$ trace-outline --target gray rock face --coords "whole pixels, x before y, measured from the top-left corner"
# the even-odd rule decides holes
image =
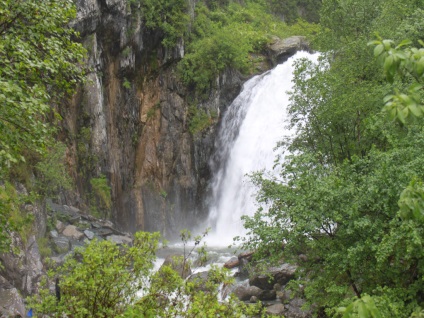
[[[4,277],[0,276],[0,317],[15,317],[19,315],[22,317],[25,317],[25,308],[23,300],[17,289],[10,285]]]
[[[36,290],[37,283],[43,274],[43,267],[37,243],[34,236],[30,236],[26,244],[25,245],[18,236],[14,234],[12,237],[13,246],[16,252],[19,249],[19,253],[11,252],[0,255],[0,260],[3,266],[0,270],[0,274],[13,286],[20,290],[25,295],[33,294]]]
[[[77,0],[77,19],[71,24],[81,34],[82,42],[90,54],[87,58],[88,66],[95,71],[88,74],[89,80],[81,87],[64,115],[63,125],[66,131],[75,136],[82,136],[81,131],[89,129],[90,133],[87,140],[75,140],[69,148],[78,149],[78,142],[85,144],[88,153],[96,160],[96,166],[82,174],[76,165],[85,159],[74,155],[76,151],[70,151],[70,166],[74,167],[81,196],[91,190],[90,179],[105,174],[111,187],[113,221],[122,230],[132,232],[140,230],[159,231],[168,238],[176,237],[181,229],[193,226],[197,220],[204,219],[207,210],[204,201],[210,176],[209,160],[213,149],[216,124],[196,136],[189,133],[189,105],[187,101],[188,91],[181,83],[176,73],[177,62],[184,56],[184,41],[180,39],[174,49],[166,49],[161,45],[162,35],[161,30],[147,30],[141,21],[139,9],[129,5],[127,0]],[[223,112],[240,91],[243,81],[239,73],[228,69],[217,79],[216,88],[211,90],[209,98],[198,103],[199,108],[219,114]],[[194,10],[195,0],[190,0],[189,7]]]

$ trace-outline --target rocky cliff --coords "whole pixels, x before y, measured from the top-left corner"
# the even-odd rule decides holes
[[[187,89],[179,82],[175,66],[184,53],[184,44],[181,40],[174,49],[168,50],[161,45],[161,32],[145,28],[138,12],[133,12],[126,0],[79,0],[77,18],[72,26],[80,32],[81,39],[88,52],[87,60],[89,69],[87,82],[79,90],[70,104],[62,111],[64,130],[69,148],[69,163],[81,194],[83,202],[87,203],[90,190],[90,179],[105,175],[111,188],[111,217],[123,230],[132,232],[138,230],[161,231],[165,236],[172,237],[182,228],[194,225],[195,221],[206,217],[202,202],[210,173],[207,162],[212,150],[215,130],[213,124],[205,131],[194,136],[189,130],[189,108]],[[220,114],[241,89],[242,80],[237,72],[229,70],[218,79],[216,87],[205,101],[195,106]]]
[[[207,191],[207,184],[211,174],[208,162],[213,150],[214,138],[217,124],[222,113],[240,91],[243,79],[238,72],[229,69],[216,80],[216,84],[207,97],[194,105],[189,92],[178,79],[176,68],[178,62],[184,55],[184,44],[181,39],[173,49],[166,49],[161,43],[163,36],[160,30],[146,28],[141,17],[142,13],[126,0],[77,0],[78,16],[72,26],[80,32],[81,40],[87,49],[88,79],[69,104],[62,110],[64,133],[69,149],[68,160],[82,200],[74,199],[69,204],[78,206],[89,205],[93,191],[90,180],[105,175],[111,188],[111,207],[107,206],[109,216],[122,230],[133,232],[138,230],[159,231],[167,237],[173,237],[183,228],[189,228],[205,219],[207,211],[203,202]],[[190,132],[190,107],[217,115],[208,128],[199,133]],[[259,71],[263,71],[287,56],[295,52],[294,43],[298,43],[298,48],[303,48],[305,44],[303,39],[289,43],[289,49],[274,44],[267,59],[270,63],[265,63]],[[190,5],[193,11],[195,0]]]

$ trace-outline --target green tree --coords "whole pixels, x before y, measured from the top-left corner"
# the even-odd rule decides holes
[[[41,155],[45,155],[47,147],[53,139],[56,121],[60,118],[57,110],[64,98],[70,94],[77,83],[82,80],[82,70],[79,64],[84,54],[82,46],[71,40],[77,36],[76,32],[68,27],[69,21],[74,18],[76,13],[73,1],[67,0],[45,0],[41,1],[29,0],[0,0],[0,180],[7,180],[12,167],[16,168],[17,163],[29,162],[31,158]],[[0,231],[1,243],[7,246],[8,233],[14,228],[10,206],[17,207],[19,203],[1,198],[0,203]],[[38,171],[46,178],[50,178],[49,173],[54,171],[40,164]]]
[[[259,187],[258,200],[265,206],[252,217],[243,218],[250,235],[243,240],[246,248],[256,249],[258,258],[284,259],[298,264],[298,280],[292,283],[292,288],[303,294],[321,315],[352,317],[408,317],[422,305],[423,253],[424,234],[422,230],[421,208],[424,149],[422,122],[413,120],[404,125],[405,120],[389,121],[386,112],[381,111],[385,102],[395,102],[396,93],[384,99],[392,90],[407,90],[410,85],[421,81],[417,76],[421,57],[418,49],[406,48],[404,42],[399,46],[389,41],[374,42],[376,55],[380,56],[386,73],[382,72],[366,45],[377,31],[383,36],[393,34],[402,38],[402,33],[395,27],[401,25],[404,33],[417,34],[421,24],[414,25],[412,18],[421,5],[420,1],[402,1],[328,0],[323,2],[321,14],[322,32],[316,39],[315,46],[324,52],[318,66],[303,60],[298,64],[290,108],[292,125],[298,128],[298,134],[292,139],[281,144],[292,152],[281,164],[282,172],[278,178],[269,179],[260,174],[254,174],[253,179]],[[421,107],[421,89],[416,89],[402,98]],[[410,114],[421,114],[421,110],[408,105]],[[298,290],[298,284],[304,285],[304,290]]]
[[[67,27],[67,23],[75,16],[75,6],[71,0],[22,1],[2,0],[0,4],[0,150],[0,175],[4,176],[7,167],[20,160],[25,160],[24,149],[27,153],[43,151],[54,130],[50,123],[59,115],[53,111],[55,105],[59,104],[64,96],[70,93],[77,82],[81,80],[81,70],[79,64],[84,52],[82,46],[70,40],[76,33]]]
[[[68,257],[63,265],[56,270],[49,273],[50,282],[60,277],[59,285],[61,292],[60,301],[49,290],[49,281],[45,281],[39,296],[34,296],[29,299],[29,306],[33,308],[37,315],[65,315],[75,317],[206,317],[243,317],[257,314],[261,312],[260,305],[250,306],[232,298],[227,302],[218,302],[219,285],[231,282],[228,272],[222,269],[214,268],[209,272],[206,280],[200,279],[194,279],[186,281],[173,269],[169,266],[163,266],[157,271],[153,270],[155,255],[159,242],[159,233],[153,233],[137,232],[132,246],[119,246],[109,241],[99,241],[93,240],[87,247],[77,250]],[[187,262],[191,252],[199,246],[202,236],[194,237],[195,245],[183,258],[182,262]],[[191,239],[191,234],[187,231],[181,234],[185,246]]]

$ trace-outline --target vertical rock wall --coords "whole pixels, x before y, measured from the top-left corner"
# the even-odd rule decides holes
[[[81,33],[81,39],[88,51],[87,61],[90,69],[87,82],[83,85],[63,112],[63,122],[69,148],[69,162],[81,196],[86,204],[90,194],[90,179],[103,175],[107,177],[111,190],[113,204],[111,217],[121,229],[132,232],[137,230],[160,231],[167,237],[173,237],[183,228],[189,228],[206,218],[203,200],[210,175],[208,160],[212,152],[215,130],[213,126],[199,136],[192,136],[188,129],[189,121],[186,88],[179,82],[176,72],[177,61],[184,55],[184,45],[181,41],[174,50],[166,50],[161,44],[161,33],[144,28],[139,12],[132,12],[126,0],[77,0],[78,17],[72,26]],[[241,88],[241,80],[237,73],[229,71],[217,80],[217,89],[210,92],[210,98],[198,107],[220,113],[229,105]]]

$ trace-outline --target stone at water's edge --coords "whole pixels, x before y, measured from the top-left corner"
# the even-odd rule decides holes
[[[228,269],[231,269],[236,267],[239,266],[240,263],[239,258],[234,256],[235,257],[233,257],[224,264],[224,267]]]

